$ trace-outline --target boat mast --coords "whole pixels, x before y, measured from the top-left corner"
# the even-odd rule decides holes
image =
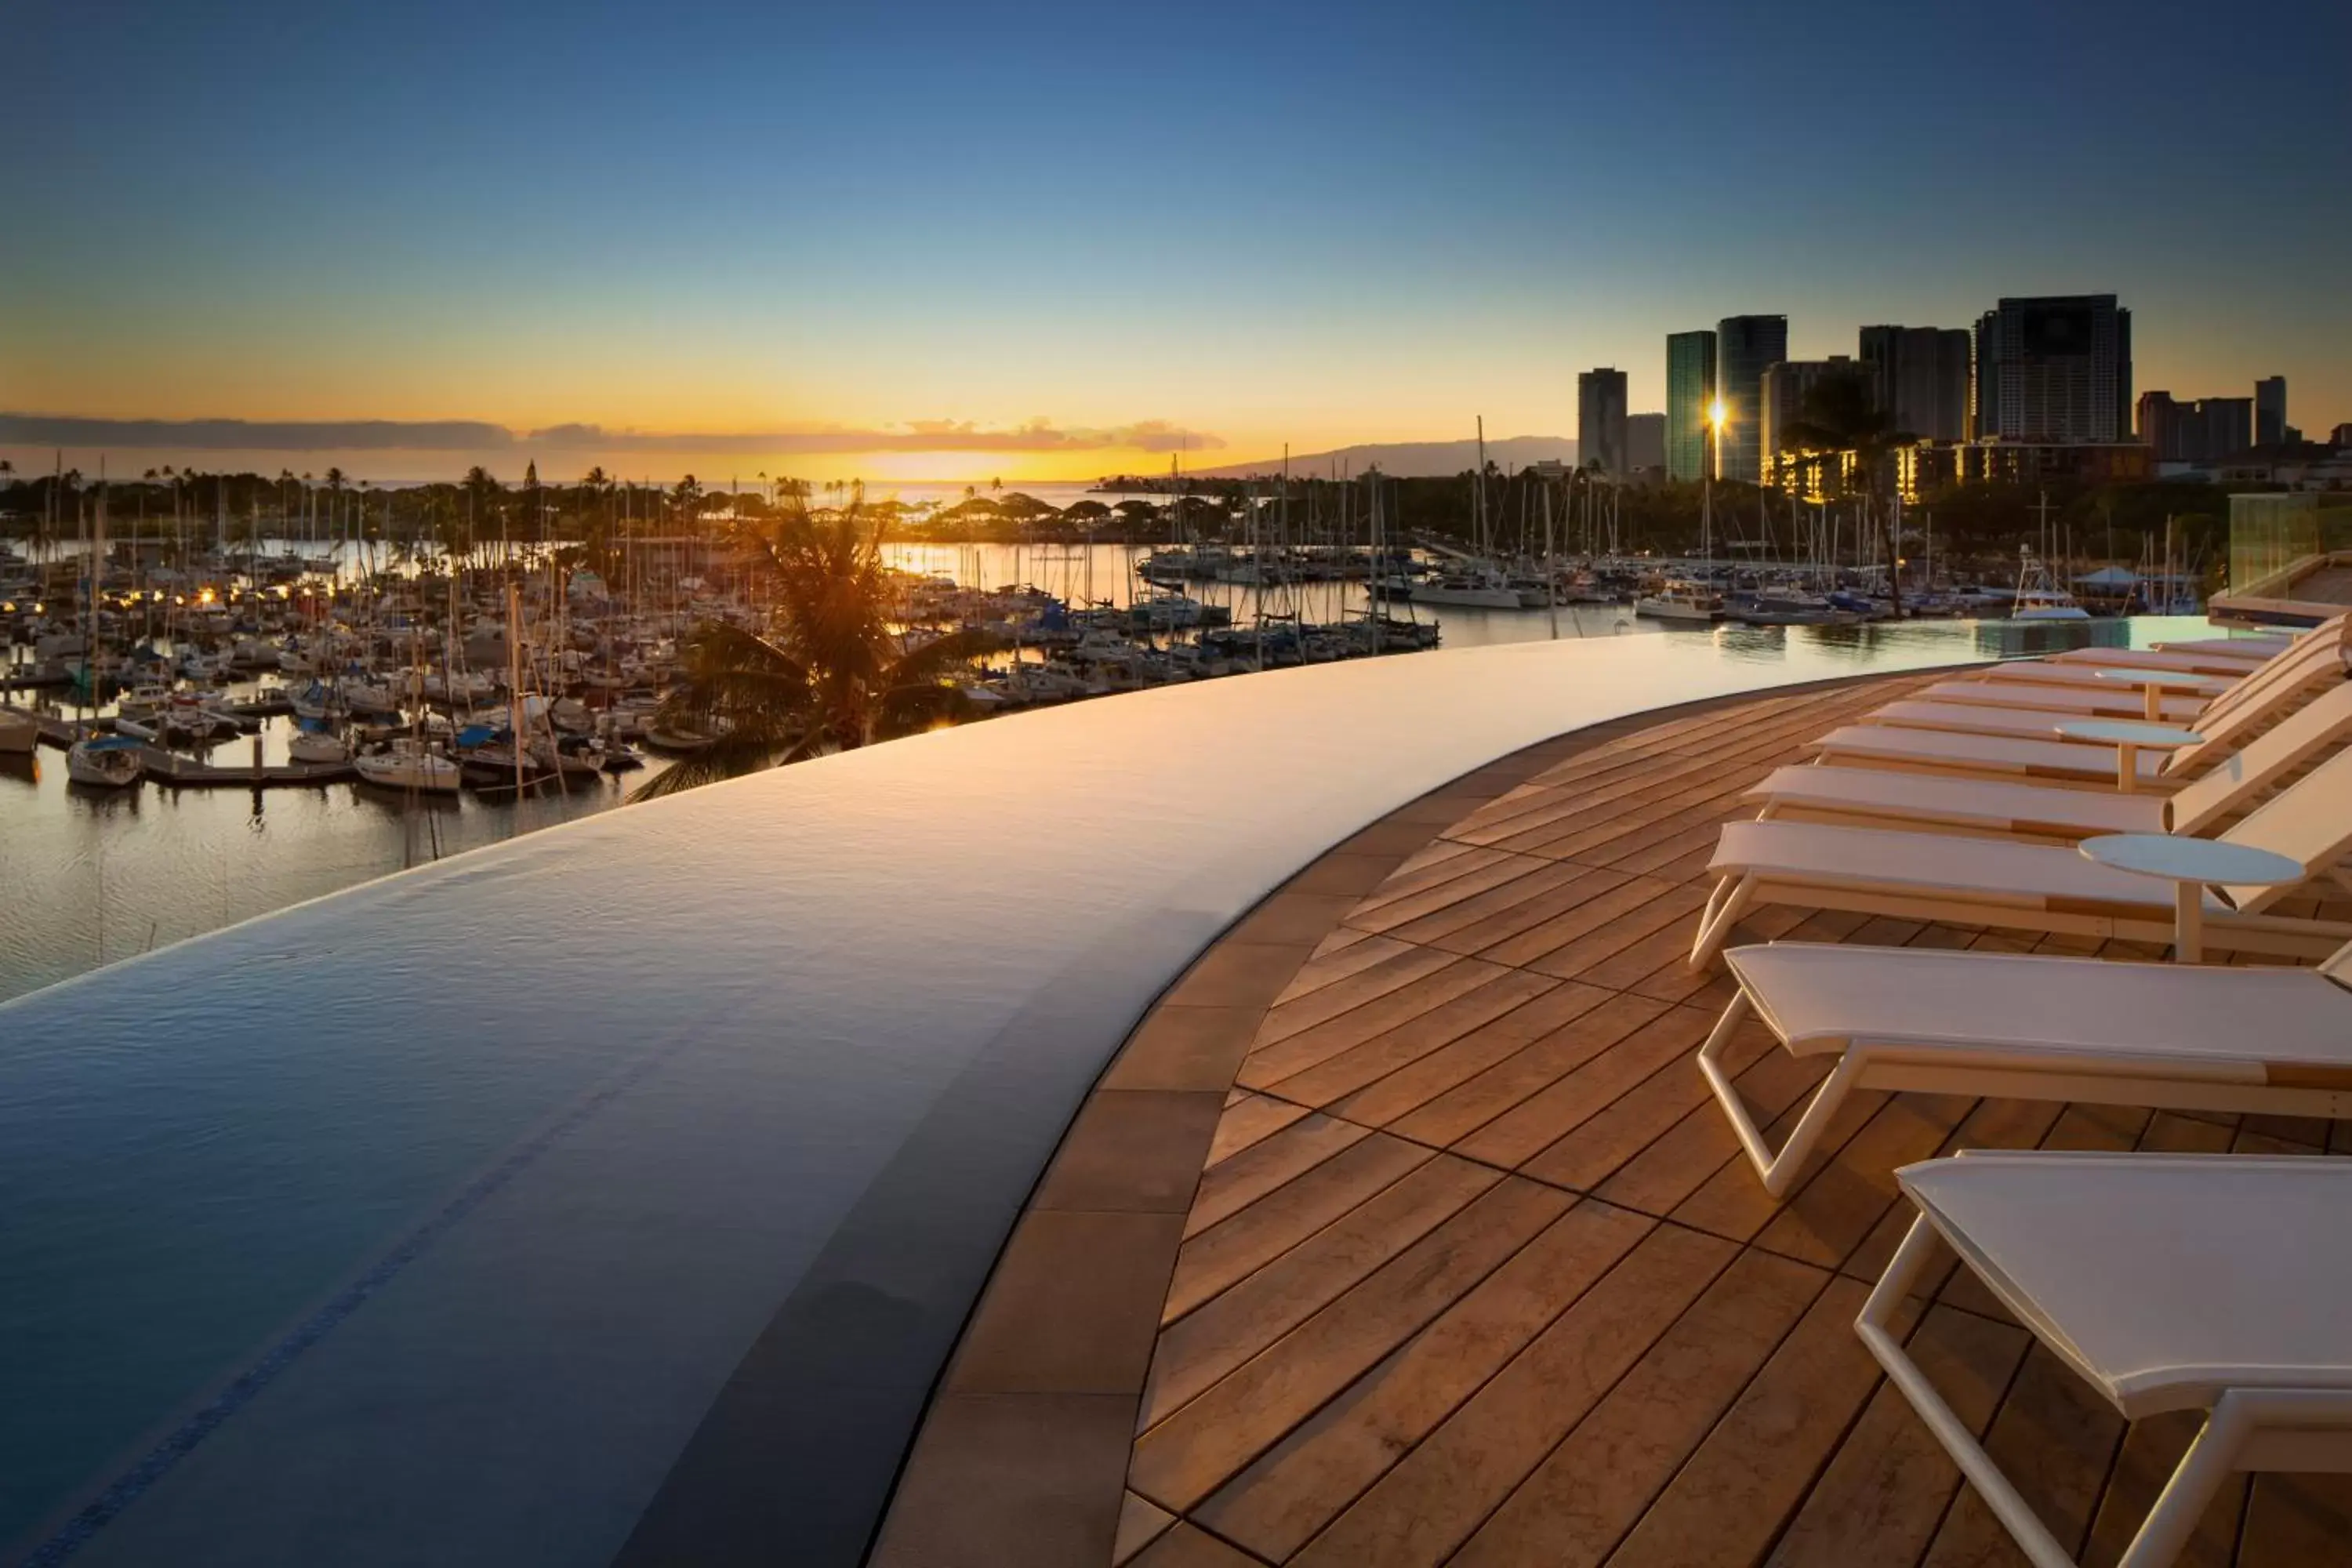
[[[508,588],[508,612],[510,748],[513,755],[516,796],[519,804],[524,784],[523,749],[525,737],[521,673],[520,584],[509,574]]]

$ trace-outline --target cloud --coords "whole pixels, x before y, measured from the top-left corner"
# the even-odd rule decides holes
[[[989,428],[970,421],[913,420],[903,426],[866,428],[829,426],[815,429],[741,433],[651,433],[572,423],[533,431],[520,444],[550,448],[762,455],[848,454],[947,450],[987,452],[1069,452],[1131,448],[1155,452],[1222,449],[1226,442],[1214,434],[1187,430],[1160,419],[1108,427],[1060,427],[1039,418],[1009,427]]]
[[[236,450],[484,450],[511,446],[514,437],[503,426],[475,421],[253,422],[223,418],[179,421],[130,420],[0,413],[0,445],[121,448],[159,447]]]
[[[1158,420],[1103,427],[1058,427],[1044,417],[994,429],[968,421],[920,420],[874,428],[824,426],[810,429],[730,433],[664,433],[570,422],[522,434],[481,421],[361,421],[127,420],[0,412],[0,445],[109,449],[164,448],[271,451],[390,450],[530,453],[537,451],[668,452],[757,456],[830,455],[953,450],[982,452],[1076,452],[1124,449],[1160,452],[1217,450],[1227,445],[1222,437]]]

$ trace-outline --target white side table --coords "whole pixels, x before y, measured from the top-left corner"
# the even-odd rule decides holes
[[[2167,725],[2128,721],[2103,720],[2074,720],[2056,723],[2053,731],[2065,740],[2116,745],[2118,751],[2117,786],[2119,793],[2134,793],[2137,786],[2137,756],[2141,748],[2172,750],[2200,744],[2206,737],[2195,731]]]
[[[2112,868],[2173,880],[2176,884],[2175,962],[2189,963],[2202,962],[2203,892],[2210,886],[2274,886],[2301,880],[2306,875],[2302,865],[2284,855],[2249,846],[2168,834],[2126,834],[2095,837],[2080,841],[2079,851],[2087,858]]]
[[[2105,666],[2095,672],[2095,678],[2125,685],[2134,685],[2143,688],[2146,721],[2155,724],[2163,721],[2162,702],[2166,692],[2191,692],[2210,698],[2229,689],[2231,681],[2185,671],[2137,669]]]

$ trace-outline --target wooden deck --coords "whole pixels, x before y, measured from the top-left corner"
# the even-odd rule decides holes
[[[1255,1021],[1191,1197],[1142,1385],[1112,1562],[1141,1568],[1563,1564],[1952,1568],[2025,1561],[1857,1341],[1852,1321],[1907,1221],[1891,1170],[1959,1146],[2325,1152],[2352,1150],[2345,1124],[1881,1093],[1857,1094],[1824,1144],[1837,1151],[1784,1203],[1765,1195],[1690,1059],[1728,995],[1725,980],[1684,969],[1718,823],[1745,815],[1738,794],[1811,737],[1919,683],[1906,679],[1751,702],[1617,735],[1469,812],[1377,883],[1294,883],[1298,897],[1329,899],[1339,921]],[[2188,1415],[2125,1425],[1962,1274],[1948,1270],[1907,1320],[1913,1353],[2085,1563],[2113,1563],[2195,1428]],[[2182,1563],[2255,1568],[2352,1562],[2352,1478],[2263,1475],[2226,1489]],[[1947,926],[1774,907],[1750,916],[1740,937],[2085,951]],[[1739,1085],[1762,1119],[1786,1114],[1827,1066],[1797,1063],[1756,1028],[1738,1044]],[[1179,987],[1150,1025],[1207,1039],[1234,1012]]]

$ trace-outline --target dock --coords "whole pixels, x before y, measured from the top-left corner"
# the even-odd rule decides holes
[[[240,765],[222,765],[150,744],[137,748],[146,775],[170,787],[297,787],[324,784],[357,776],[352,763],[290,763],[269,764],[255,762]],[[66,750],[86,735],[106,732],[99,723],[79,721],[2,704],[0,710],[33,722],[37,727],[39,742],[59,750]]]

